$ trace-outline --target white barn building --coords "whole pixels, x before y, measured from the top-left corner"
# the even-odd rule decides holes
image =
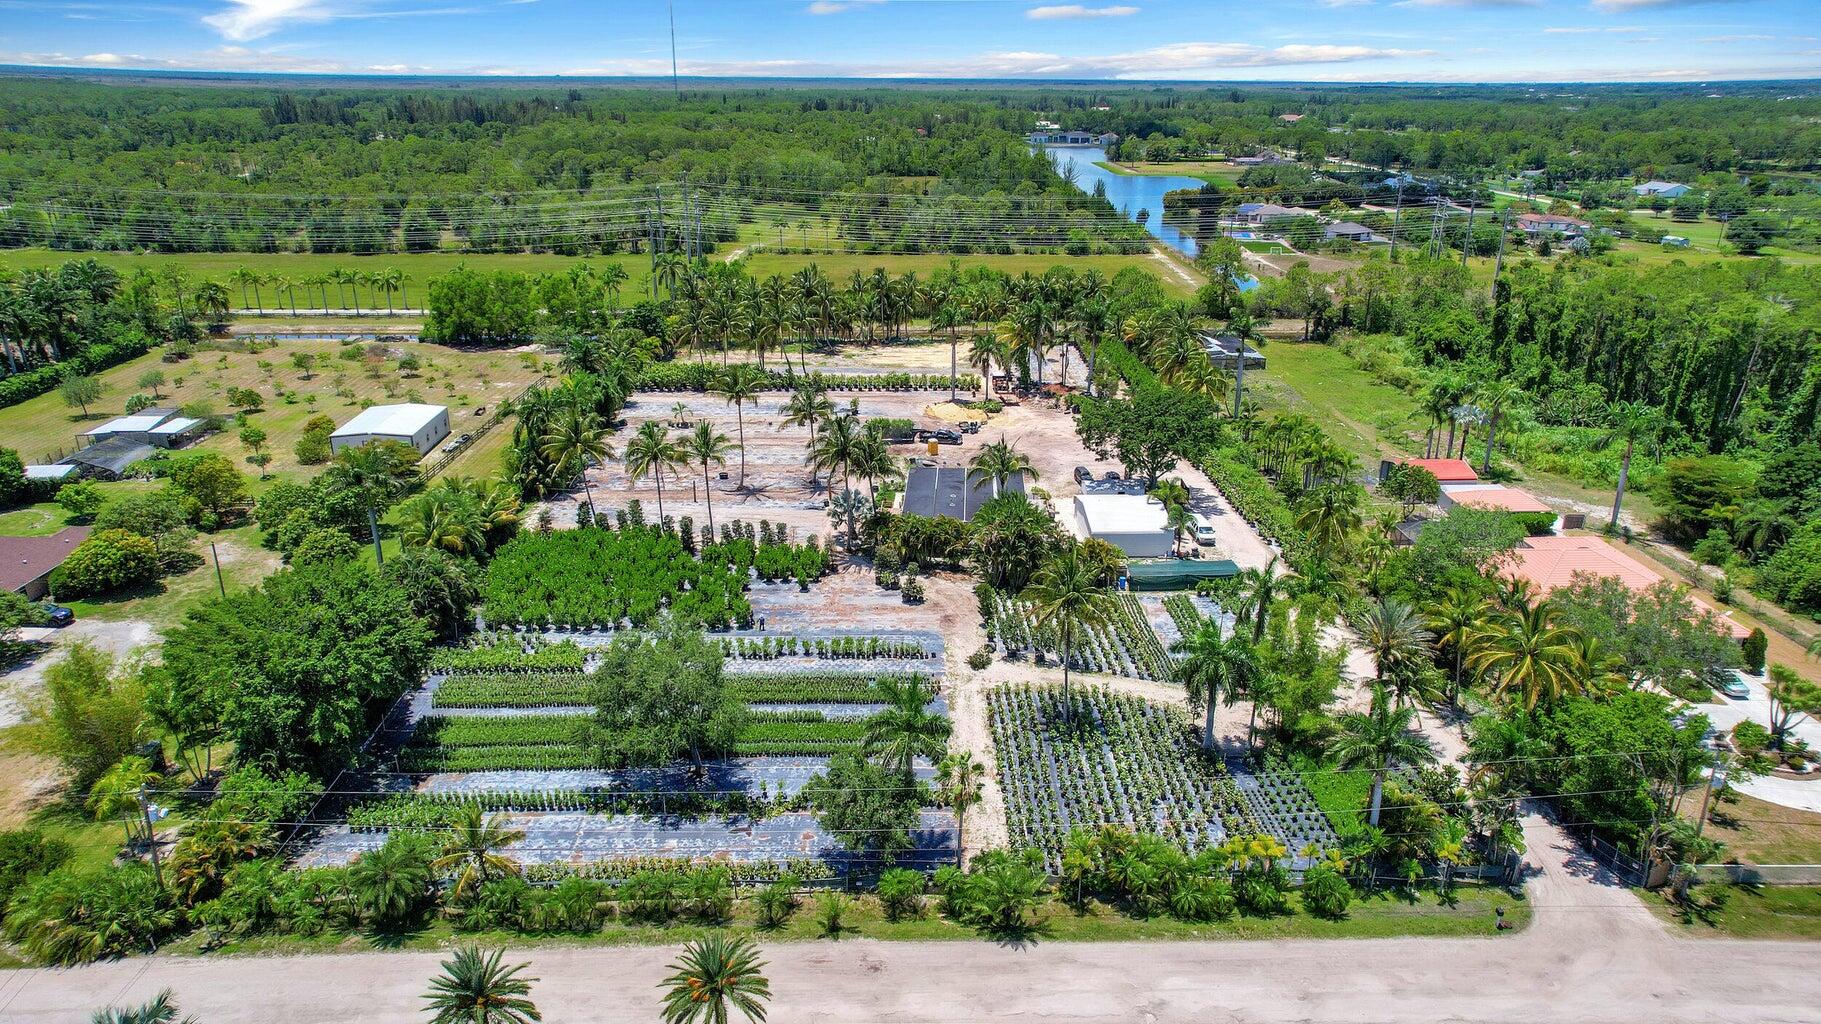
[[[423,404],[400,404],[369,407],[330,435],[331,450],[336,452],[373,441],[390,440],[410,445],[421,454],[426,454],[451,433],[447,407]]]
[[[1167,557],[1172,554],[1173,540],[1163,503],[1144,495],[1116,494],[1083,494],[1074,497],[1074,510],[1077,532],[1082,537],[1100,539],[1117,547],[1129,557]]]

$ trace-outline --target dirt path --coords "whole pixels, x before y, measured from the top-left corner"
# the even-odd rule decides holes
[[[767,945],[771,1019],[780,1022],[1180,1022],[1512,1022],[1733,1022],[1753,1024],[1815,1020],[1821,975],[1812,969],[1817,944],[1690,939],[1671,934],[1624,889],[1587,862],[1560,830],[1534,814],[1526,818],[1534,924],[1521,934],[1467,939],[1392,938],[1340,942],[1315,940],[1084,944],[1048,942],[806,942]],[[355,954],[224,959],[154,956],[67,970],[31,970],[0,974],[0,1019],[23,1024],[79,1023],[104,1004],[141,1001],[169,986],[186,1011],[211,1024],[391,1024],[422,1019],[422,993],[440,954]],[[676,954],[675,947],[571,947],[507,954],[530,962],[534,998],[547,1021],[644,1022],[656,1020],[658,984]]]
[[[1191,289],[1197,289],[1206,283],[1204,279],[1186,269],[1177,259],[1158,246],[1154,246],[1150,252],[1151,257],[1162,265],[1169,274]]]

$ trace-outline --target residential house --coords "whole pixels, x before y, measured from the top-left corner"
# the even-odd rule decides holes
[[[1602,538],[1588,535],[1531,536],[1519,543],[1509,558],[1500,560],[1501,573],[1510,578],[1527,580],[1541,597],[1573,584],[1578,574],[1617,579],[1633,591],[1641,592],[1663,581],[1663,575]],[[1744,637],[1750,631],[1723,614],[1735,639]],[[1701,612],[1715,610],[1697,597],[1692,602]]]
[[[1685,184],[1653,180],[1633,187],[1632,192],[1642,198],[1660,198],[1672,200],[1680,197],[1691,191],[1691,187]]]
[[[73,525],[48,536],[28,537],[0,536],[0,587],[7,591],[18,593],[31,600],[40,600],[49,596],[49,576],[90,533],[90,527]]]
[[[1516,226],[1526,235],[1533,238],[1559,234],[1571,238],[1584,237],[1592,228],[1590,222],[1576,218],[1562,215],[1525,213],[1515,219]]]

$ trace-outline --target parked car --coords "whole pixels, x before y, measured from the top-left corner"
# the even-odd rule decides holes
[[[1194,528],[1194,538],[1198,545],[1213,546],[1217,543],[1217,534],[1212,523],[1203,517],[1197,516]]]
[[[46,602],[40,605],[41,610],[45,613],[47,625],[56,628],[62,628],[71,625],[76,620],[72,609],[66,607]]]
[[[468,434],[463,434],[446,443],[440,450],[445,453],[453,452],[458,450],[470,443],[473,439],[472,435]]]
[[[1741,700],[1750,698],[1751,692],[1741,673],[1736,670],[1729,670],[1722,673],[1718,673],[1714,682],[1715,688],[1730,698]]]
[[[483,405],[478,407],[474,410],[473,415],[480,416],[486,414],[488,407]]]
[[[1120,472],[1108,470],[1103,476],[1103,480],[1108,481],[1117,481],[1122,479]]]
[[[962,435],[956,431],[943,429],[932,431],[929,440],[933,440],[940,444],[951,445],[960,445],[962,441]]]
[[[1076,483],[1083,484],[1093,481],[1094,477],[1092,471],[1084,466],[1076,466],[1073,471],[1073,476]]]

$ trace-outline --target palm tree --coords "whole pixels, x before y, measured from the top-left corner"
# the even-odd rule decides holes
[[[951,350],[951,402],[957,401],[958,345],[957,329],[966,321],[965,315],[957,303],[946,301],[936,307],[930,321],[932,330],[946,330],[949,335]]]
[[[403,286],[403,273],[398,267],[388,267],[375,273],[372,277],[372,282],[385,294],[389,313],[393,313],[394,309],[392,298],[395,294],[402,292]]]
[[[1276,569],[1278,557],[1274,555],[1266,567],[1243,570],[1236,578],[1239,601],[1235,608],[1236,620],[1241,623],[1251,622],[1254,645],[1260,642],[1275,599],[1278,580]]]
[[[1362,614],[1358,627],[1361,640],[1373,656],[1375,664],[1375,686],[1384,687],[1387,674],[1414,663],[1421,658],[1427,657],[1434,634],[1425,628],[1423,619],[1412,606],[1397,598],[1385,598]]]
[[[178,1024],[178,1008],[171,989],[163,989],[151,1000],[136,1007],[129,1008],[113,1007],[95,1012],[90,1018],[91,1024]],[[184,1017],[181,1024],[197,1024],[197,1017]]]
[[[1428,623],[1437,643],[1449,647],[1453,654],[1452,687],[1449,701],[1458,705],[1465,656],[1477,640],[1494,611],[1491,602],[1479,594],[1459,587],[1450,589],[1428,607]]]
[[[399,536],[402,545],[413,547],[434,547],[458,555],[476,556],[486,552],[487,531],[478,503],[459,486],[436,486],[405,503],[400,510]]]
[[[904,471],[898,460],[892,455],[889,444],[880,432],[866,428],[855,448],[850,472],[868,481],[869,494],[875,505],[877,504],[877,483],[882,480],[890,482],[903,476]]]
[[[829,471],[831,477],[837,467],[842,473],[843,490],[846,494],[847,524],[844,546],[851,553],[857,541],[856,528],[853,511],[852,491],[849,478],[850,470],[866,433],[853,416],[834,416],[826,422],[822,434],[810,452],[810,465]]]
[[[1641,402],[1622,402],[1613,407],[1614,434],[1625,441],[1610,522],[1614,529],[1618,528],[1635,443],[1641,439],[1655,436],[1662,428],[1662,416],[1656,409]]]
[[[766,379],[762,372],[749,364],[742,363],[728,368],[716,376],[709,389],[725,398],[727,403],[735,405],[740,449],[740,470],[739,487],[744,488],[746,477],[746,462],[744,448],[743,409],[745,404],[756,402],[763,390]]]
[[[349,881],[359,899],[361,909],[374,924],[385,925],[398,922],[420,904],[429,890],[433,877],[428,859],[420,853],[416,843],[408,844],[394,837],[377,849],[361,854],[349,868]]]
[[[1485,452],[1480,470],[1481,476],[1490,475],[1490,465],[1496,441],[1496,433],[1502,417],[1508,408],[1522,401],[1526,395],[1517,385],[1508,380],[1498,379],[1482,385],[1476,390],[1477,401],[1488,417],[1488,428]]]
[[[655,481],[657,490],[659,520],[664,519],[662,486],[664,474],[686,458],[681,447],[659,421],[645,421],[626,445],[624,451],[626,470],[632,483],[648,477]]]
[[[757,949],[747,937],[716,934],[686,944],[678,961],[670,965],[674,973],[659,984],[667,989],[663,1006],[664,1024],[728,1024],[731,1008],[750,1022],[763,1022],[767,1018],[764,1002],[770,998],[769,985],[762,972],[767,963],[759,958]]]
[[[416,468],[405,461],[405,455],[411,452],[408,446],[395,443],[369,443],[340,451],[329,471],[334,481],[364,496],[372,542],[377,564],[383,565],[383,553],[378,528],[377,509],[389,504],[416,479]]]
[[[451,958],[442,962],[442,973],[431,980],[430,989],[424,996],[433,1012],[430,1024],[524,1024],[543,1020],[529,996],[531,984],[539,979],[519,976],[528,964],[505,967],[502,963],[503,949],[484,953],[476,946],[458,948]]]
[[[244,266],[238,266],[230,273],[228,278],[229,282],[241,288],[244,308],[248,305],[248,291],[249,285],[253,290],[258,312],[263,315],[263,303],[258,297],[258,287],[264,280],[261,274]]]
[[[817,446],[817,426],[834,415],[834,408],[825,391],[808,382],[800,382],[782,408],[783,415],[782,424],[789,427],[808,427],[810,434],[809,451],[814,452]],[[812,462],[812,489],[818,482],[816,468]]]
[[[523,831],[512,828],[504,815],[485,817],[479,803],[466,803],[450,828],[443,855],[432,862],[432,869],[440,873],[454,872],[455,881],[451,891],[452,898],[459,900],[497,876],[516,875],[519,869],[517,862],[498,851],[526,838]]]
[[[569,406],[539,440],[539,453],[553,465],[557,479],[572,480],[579,475],[584,485],[591,516],[596,514],[591,485],[586,472],[589,466],[614,458],[615,454],[606,440],[607,433],[593,412],[578,404]]]
[[[1350,487],[1339,484],[1328,484],[1321,487],[1305,501],[1295,520],[1295,525],[1308,536],[1314,548],[1325,558],[1330,558],[1345,547],[1362,522],[1358,507],[1357,496]]]
[[[984,383],[984,397],[989,400],[993,398],[992,381],[992,368],[994,361],[1002,359],[1002,350],[996,338],[990,334],[981,334],[974,338],[970,346],[969,365],[981,373]]]
[[[1013,448],[1002,437],[1001,441],[985,445],[969,464],[969,468],[990,478],[993,482],[993,497],[997,498],[1004,483],[1013,477],[1027,475],[1034,480],[1038,478],[1038,474],[1029,458]]]
[[[1519,694],[1526,710],[1584,691],[1583,669],[1579,661],[1579,632],[1557,621],[1556,608],[1547,600],[1512,611],[1485,631],[1478,650],[1469,658],[1469,666],[1492,677],[1494,693],[1501,695]]]
[[[1379,824],[1384,781],[1395,765],[1422,766],[1433,762],[1437,756],[1430,742],[1412,729],[1415,718],[1415,708],[1394,705],[1382,687],[1375,686],[1369,712],[1347,714],[1341,721],[1342,731],[1331,752],[1341,770],[1366,769],[1371,771],[1373,780],[1368,824],[1375,827]]]
[[[1186,486],[1178,479],[1161,480],[1149,491],[1149,496],[1158,500],[1164,507],[1166,514],[1166,524],[1172,531],[1173,549],[1171,553],[1175,554],[1184,530],[1193,530],[1194,518],[1188,507],[1190,496]]]
[[[961,751],[944,757],[938,764],[936,778],[938,798],[955,810],[957,825],[957,867],[963,866],[965,827],[965,816],[968,809],[980,799],[986,775],[985,768],[970,751]]]
[[[1264,340],[1255,319],[1243,306],[1235,310],[1226,323],[1227,331],[1239,340],[1239,350],[1235,368],[1235,379],[1233,415],[1236,420],[1240,417],[1243,398],[1243,379],[1245,364],[1245,354],[1248,347],[1256,348]]]
[[[684,457],[700,466],[704,484],[704,496],[707,503],[708,522],[711,534],[714,528],[712,501],[712,489],[709,476],[710,463],[720,468],[726,466],[726,457],[732,446],[731,440],[725,435],[715,430],[710,422],[705,419],[696,424],[694,431],[684,436],[680,446]]]
[[[885,676],[875,681],[873,688],[879,702],[887,706],[884,710],[866,719],[864,747],[869,756],[877,756],[907,779],[913,777],[914,760],[918,755],[935,760],[944,754],[951,727],[948,716],[931,712],[928,707],[936,693],[920,679]]]
[[[1077,629],[1104,624],[1112,613],[1113,599],[1108,592],[1103,566],[1083,556],[1079,544],[1070,544],[1043,564],[1024,593],[1034,604],[1035,624],[1039,627],[1056,626],[1060,636],[1059,656],[1062,663],[1065,706],[1069,706],[1070,658]]]
[[[1223,697],[1230,701],[1234,695],[1251,690],[1261,671],[1255,648],[1238,630],[1223,635],[1219,621],[1208,617],[1196,631],[1178,641],[1172,649],[1184,657],[1176,663],[1176,678],[1187,690],[1191,701],[1203,705],[1205,709],[1202,743],[1204,750],[1214,750],[1216,706]]]

